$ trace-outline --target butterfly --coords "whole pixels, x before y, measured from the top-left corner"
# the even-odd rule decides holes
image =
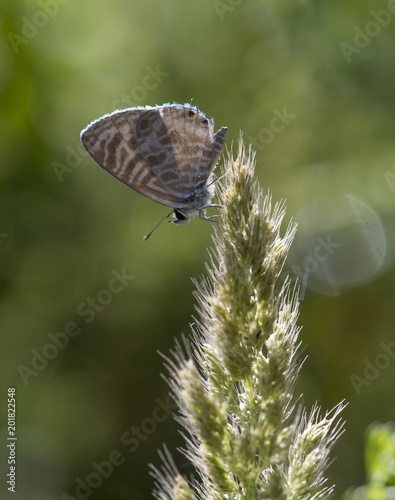
[[[107,114],[89,124],[81,133],[81,141],[88,152],[99,165],[118,179],[139,193],[156,202],[173,209],[164,218],[173,214],[174,218],[170,222],[177,224],[186,224],[196,215],[205,220],[212,220],[214,216],[205,218],[205,208],[220,206],[210,204],[215,192],[215,179],[212,174],[226,141],[228,127],[222,127],[214,134],[214,121],[209,119],[197,108],[189,104],[182,105],[176,103],[159,106],[133,107]],[[151,236],[152,230],[145,238]]]

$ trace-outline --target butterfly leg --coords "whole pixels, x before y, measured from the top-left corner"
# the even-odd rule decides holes
[[[221,205],[215,204],[212,204],[204,206],[199,209],[199,212],[208,208],[221,208],[222,210],[223,206]]]
[[[212,222],[218,222],[220,221],[214,219],[222,216],[218,215],[212,215],[214,216],[206,217],[200,217],[201,220],[204,220]]]
[[[214,215],[209,217],[205,217],[205,212],[203,211],[207,208],[224,208],[220,205],[208,205],[207,207],[203,207],[199,209],[199,217],[200,219],[209,221],[214,222],[219,222],[214,219],[222,216],[218,215]]]

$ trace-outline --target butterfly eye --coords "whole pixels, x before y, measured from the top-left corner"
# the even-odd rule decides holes
[[[195,113],[194,112],[190,110],[189,112],[188,110],[188,116],[191,117],[195,115]]]
[[[178,210],[174,210],[174,213],[177,219],[178,220],[182,220],[182,221],[187,219],[184,215],[183,213]]]
[[[206,119],[205,119],[201,122],[205,125],[209,124],[208,123],[208,120]]]

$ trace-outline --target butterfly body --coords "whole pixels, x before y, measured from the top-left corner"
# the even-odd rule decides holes
[[[166,104],[162,106],[128,108],[124,110],[119,110],[95,120],[81,132],[81,140],[88,152],[98,164],[118,179],[150,199],[173,209],[174,224],[184,224],[197,215],[205,220],[204,210],[209,207],[215,192],[215,185],[212,173],[226,141],[227,128],[223,127],[214,134],[214,121],[207,119],[203,113],[192,105]]]

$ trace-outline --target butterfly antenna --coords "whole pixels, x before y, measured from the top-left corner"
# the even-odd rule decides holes
[[[173,209],[172,211],[171,211],[163,217],[161,219],[157,224],[144,238],[145,241],[149,238],[154,231],[161,223],[164,219],[169,217],[174,211]]]
[[[217,182],[223,178],[223,176],[224,178],[226,174],[224,174],[219,177],[215,177],[207,186],[207,187]]]

